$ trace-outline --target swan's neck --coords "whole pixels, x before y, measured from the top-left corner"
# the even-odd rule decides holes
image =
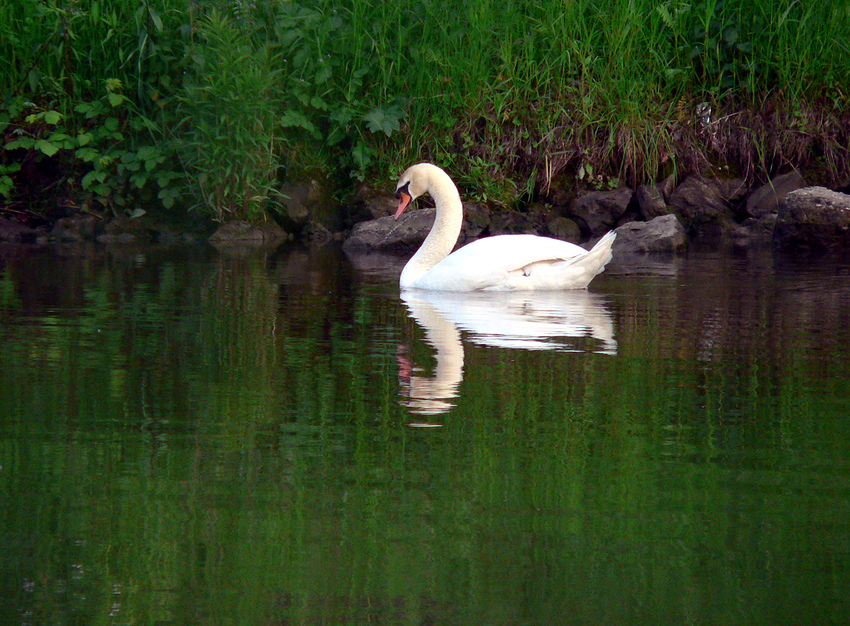
[[[457,188],[447,174],[435,167],[430,173],[428,192],[435,199],[436,213],[434,225],[419,249],[404,267],[400,279],[400,285],[402,289],[416,286],[415,282],[442,260],[449,255],[457,242],[462,226],[463,219],[462,204]]]

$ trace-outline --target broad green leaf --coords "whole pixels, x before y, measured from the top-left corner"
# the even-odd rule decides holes
[[[317,130],[314,124],[302,113],[296,111],[286,110],[281,117],[280,123],[285,127],[299,127],[315,135],[317,134]]]
[[[30,150],[35,144],[35,139],[28,137],[19,137],[19,138],[6,143],[4,147],[6,150],[25,149]]]
[[[97,171],[93,170],[83,176],[81,182],[83,189],[89,189],[94,182],[96,181],[96,177]]]
[[[47,137],[47,141],[62,149],[70,149],[74,147],[74,139],[70,136],[61,132],[54,132]]]
[[[6,197],[7,199],[11,197],[14,186],[14,181],[8,176],[4,175],[0,175],[0,195]]]
[[[99,155],[99,151],[95,148],[91,147],[82,147],[75,152],[76,157],[86,162],[91,162],[95,160]]]
[[[60,121],[62,117],[61,113],[54,110],[50,110],[45,113],[44,117],[45,123],[52,125],[56,125]]]
[[[164,188],[159,191],[158,196],[162,203],[165,208],[172,208],[175,203],[175,201],[179,196],[179,191],[169,188]]]
[[[38,93],[41,80],[41,75],[39,71],[34,68],[28,74],[28,81],[31,93]]]
[[[37,139],[34,146],[47,156],[51,157],[57,153],[59,149],[59,147],[52,143],[44,139]]]
[[[180,178],[182,175],[176,172],[166,172],[161,174],[157,178],[157,183],[160,188],[164,188],[168,186],[172,181],[172,180]]]
[[[369,129],[372,133],[383,131],[388,137],[395,131],[400,130],[399,119],[404,115],[397,107],[389,107],[388,109],[376,108],[372,110],[363,116],[364,121],[366,121]]]
[[[153,159],[159,156],[159,151],[157,148],[150,146],[143,146],[137,151],[137,155],[138,159],[146,161]]]

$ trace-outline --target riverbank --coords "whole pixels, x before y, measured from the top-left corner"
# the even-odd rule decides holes
[[[809,184],[840,190],[850,185],[850,51],[846,44],[850,14],[829,4],[715,1],[687,3],[640,0],[554,2],[447,2],[437,12],[421,1],[406,0],[386,6],[365,2],[209,2],[202,7],[180,0],[59,8],[50,4],[14,0],[0,9],[8,28],[0,36],[11,61],[0,72],[0,216],[42,231],[63,219],[86,215],[132,218],[139,206],[178,224],[188,215],[210,222],[279,220],[287,232],[298,231],[302,215],[291,216],[293,192],[317,180],[323,214],[309,203],[307,223],[340,233],[362,217],[352,211],[363,183],[379,189],[412,162],[429,160],[451,171],[465,199],[498,212],[563,214],[570,201],[586,194],[664,185],[668,181],[741,179],[748,191],[793,170]],[[458,17],[449,25],[441,18],[447,11]]]
[[[587,246],[609,230],[618,231],[614,254],[679,254],[693,246],[771,247],[780,252],[816,254],[850,251],[850,195],[810,185],[795,171],[750,190],[742,179],[707,179],[692,175],[677,185],[670,178],[657,185],[642,185],[634,190],[625,187],[610,191],[590,191],[575,197],[561,206],[536,204],[523,211],[512,211],[472,202],[464,204],[465,217],[459,244],[490,235],[525,233],[548,236]],[[339,241],[349,253],[395,252],[408,253],[421,245],[434,223],[434,209],[411,211],[398,221],[393,216],[397,201],[388,191],[364,192],[344,212],[357,220],[350,228],[328,228],[301,205],[293,205],[287,231],[279,222],[270,220],[260,224],[234,220],[213,229],[202,222],[180,226],[140,210],[135,217],[81,215],[61,219],[52,224],[29,227],[17,221],[0,218],[0,242],[30,246],[76,243],[97,243],[109,245],[137,245],[182,244],[207,241],[219,248],[235,247],[241,250],[272,249],[295,239],[311,245]]]

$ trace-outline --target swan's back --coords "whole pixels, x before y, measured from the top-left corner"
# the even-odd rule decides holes
[[[502,235],[476,240],[454,252],[433,267],[412,286],[417,288],[447,291],[474,291],[483,290],[496,291],[531,290],[583,289],[605,266],[610,259],[614,233],[609,233],[590,251],[572,243],[533,235]]]

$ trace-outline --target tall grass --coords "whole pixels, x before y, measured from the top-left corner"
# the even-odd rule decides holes
[[[451,168],[470,193],[507,203],[539,193],[557,178],[575,176],[595,186],[640,182],[725,165],[747,177],[767,176],[784,167],[814,168],[832,182],[847,178],[850,56],[850,7],[846,3],[754,0],[503,0],[400,0],[390,3],[367,0],[222,1],[199,4],[175,0],[74,3],[9,1],[0,10],[0,43],[9,61],[0,67],[0,89],[6,109],[0,132],[35,135],[42,131],[24,121],[27,114],[54,108],[70,119],[77,103],[100,98],[107,80],[119,81],[128,100],[125,114],[163,154],[184,155],[187,142],[197,154],[213,154],[223,142],[235,147],[230,162],[256,130],[246,123],[228,124],[200,133],[207,115],[194,90],[207,83],[206,96],[227,100],[233,119],[261,118],[263,144],[274,151],[273,156],[246,159],[253,179],[264,182],[246,196],[258,200],[283,168],[290,177],[317,168],[333,173],[341,185],[368,178],[383,182],[412,160],[431,158]],[[232,72],[247,58],[258,75],[246,82],[198,62],[208,55],[229,59]],[[224,42],[203,35],[209,13],[218,10],[237,34]],[[199,173],[210,166],[184,159],[188,194],[198,193]],[[232,201],[201,191],[215,219],[236,213],[221,206]],[[5,151],[0,167],[8,167],[21,156]],[[34,103],[30,108],[10,104],[17,99]],[[127,132],[125,149],[137,150]],[[234,173],[217,169],[220,181]]]

